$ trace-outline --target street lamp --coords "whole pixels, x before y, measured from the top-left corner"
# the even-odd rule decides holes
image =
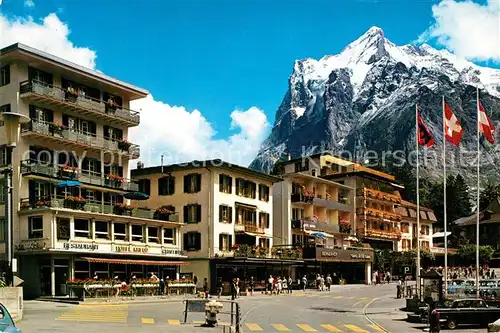
[[[19,130],[19,125],[30,122],[30,118],[22,114],[13,112],[0,113],[0,119],[3,123],[5,130],[5,134],[7,153],[7,158],[10,162],[7,168],[2,171],[6,178],[7,192],[6,210],[5,210],[7,226],[6,252],[7,256],[7,284],[12,286],[13,276],[12,266],[13,256],[13,219],[12,180],[13,168],[12,164],[13,158],[13,150],[16,146],[18,140]]]

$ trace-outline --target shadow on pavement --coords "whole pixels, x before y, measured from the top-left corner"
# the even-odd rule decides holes
[[[330,312],[347,313],[351,313],[355,311],[350,310],[340,309],[324,307],[311,307],[310,309],[314,310]]]

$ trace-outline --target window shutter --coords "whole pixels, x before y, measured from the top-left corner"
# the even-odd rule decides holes
[[[190,188],[190,185],[191,175],[184,175],[184,193],[191,193],[189,192]]]
[[[232,207],[229,207],[228,216],[229,216],[228,218],[228,222],[231,223],[232,223]]]
[[[188,206],[184,206],[183,209],[183,215],[184,223],[191,222],[189,221],[188,220]]]
[[[223,210],[223,206],[221,205],[219,205],[219,222],[223,222],[223,215],[222,217]]]
[[[223,248],[223,234],[219,234],[219,250],[222,250]]]
[[[219,176],[219,192],[223,192],[223,185],[224,177],[221,173]]]
[[[104,125],[103,128],[103,135],[105,138],[109,138],[109,126]]]
[[[230,195],[232,192],[232,177],[230,177],[228,176],[227,180],[228,178],[229,190]]]
[[[62,121],[64,126],[68,127],[69,123],[69,119],[68,115],[64,114],[62,116]]]
[[[233,245],[232,242],[232,235],[229,235],[228,238],[228,242],[229,250],[231,250]]]
[[[168,194],[171,195],[175,193],[175,177],[169,177],[168,180],[169,178],[168,187]]]
[[[151,183],[150,179],[145,179],[144,182],[145,180],[144,188],[145,186],[144,190],[146,194],[150,195],[151,191]]]
[[[37,118],[36,115],[36,109],[34,105],[29,105],[29,115],[31,119],[35,119]]]
[[[89,132],[93,134],[96,134],[96,123],[91,121],[89,121]]]
[[[195,248],[196,250],[200,250],[201,248],[201,234],[199,233],[195,233]]]
[[[32,205],[36,203],[36,198],[35,185],[35,181],[33,180],[29,180],[29,201]]]
[[[197,205],[197,222],[201,222],[201,205]]]
[[[269,228],[270,226],[270,217],[269,213],[266,213],[266,228]]]
[[[163,178],[159,178],[161,179],[158,179],[158,195],[164,195],[163,192],[164,192],[162,188],[164,183],[164,179]]]
[[[251,196],[254,200],[256,197],[256,184],[254,183],[250,183],[252,184],[251,186],[252,192],[251,191]]]
[[[119,175],[123,177],[123,166],[118,166],[117,169]]]
[[[184,250],[188,250],[189,249],[188,244],[189,246],[188,241],[188,235],[189,234],[185,233],[183,235],[183,248]]]
[[[196,192],[200,192],[201,190],[201,174],[197,174],[196,177],[197,175],[197,183]]]
[[[123,138],[123,131],[120,129],[114,129],[115,134],[116,132],[117,140],[122,140]]]

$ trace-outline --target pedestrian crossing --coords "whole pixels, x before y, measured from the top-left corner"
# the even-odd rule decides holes
[[[87,322],[117,323],[126,323],[128,319],[128,305],[111,305],[93,306],[79,305],[69,311],[65,312],[55,319],[57,320],[62,321]]]
[[[264,332],[268,333],[281,332],[310,332],[327,333],[331,332],[338,333],[373,333],[386,332],[383,328],[375,324],[358,325],[352,324],[338,324],[334,325],[330,324],[312,324],[308,323],[286,324],[268,324],[246,323],[244,325],[243,332]]]

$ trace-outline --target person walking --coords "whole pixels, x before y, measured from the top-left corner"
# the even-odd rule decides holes
[[[288,293],[288,279],[285,277],[283,277],[282,281],[282,285],[283,293]]]
[[[220,276],[217,280],[216,286],[217,290],[218,298],[220,298],[222,294],[223,288],[223,282],[221,277]]]
[[[321,278],[320,274],[317,274],[316,279],[316,287],[318,291],[321,291]]]
[[[206,299],[210,298],[209,297],[208,278],[204,278],[203,287],[203,291]]]
[[[378,276],[378,272],[375,270],[372,274],[372,285],[376,285],[377,278]]]
[[[269,290],[269,294],[272,295],[274,286],[273,285],[274,280],[271,274],[268,279],[268,280],[266,293],[266,295]]]
[[[233,278],[232,282],[231,280],[231,299],[234,300],[236,299],[236,278]]]
[[[281,277],[278,277],[277,282],[277,294],[281,294],[283,289],[282,282],[282,281]]]
[[[255,285],[255,282],[253,276],[250,277],[249,285],[250,291],[250,295],[253,296],[254,289]]]
[[[292,293],[293,288],[292,287],[293,279],[292,281],[291,275],[288,280],[288,287],[289,293]]]
[[[240,279],[238,278],[236,278],[235,288],[236,290],[236,298],[239,298],[240,296]]]
[[[302,279],[302,290],[305,291],[307,286],[307,278],[305,274]]]
[[[332,291],[331,290],[332,279],[329,273],[326,278],[326,287],[328,291]]]

